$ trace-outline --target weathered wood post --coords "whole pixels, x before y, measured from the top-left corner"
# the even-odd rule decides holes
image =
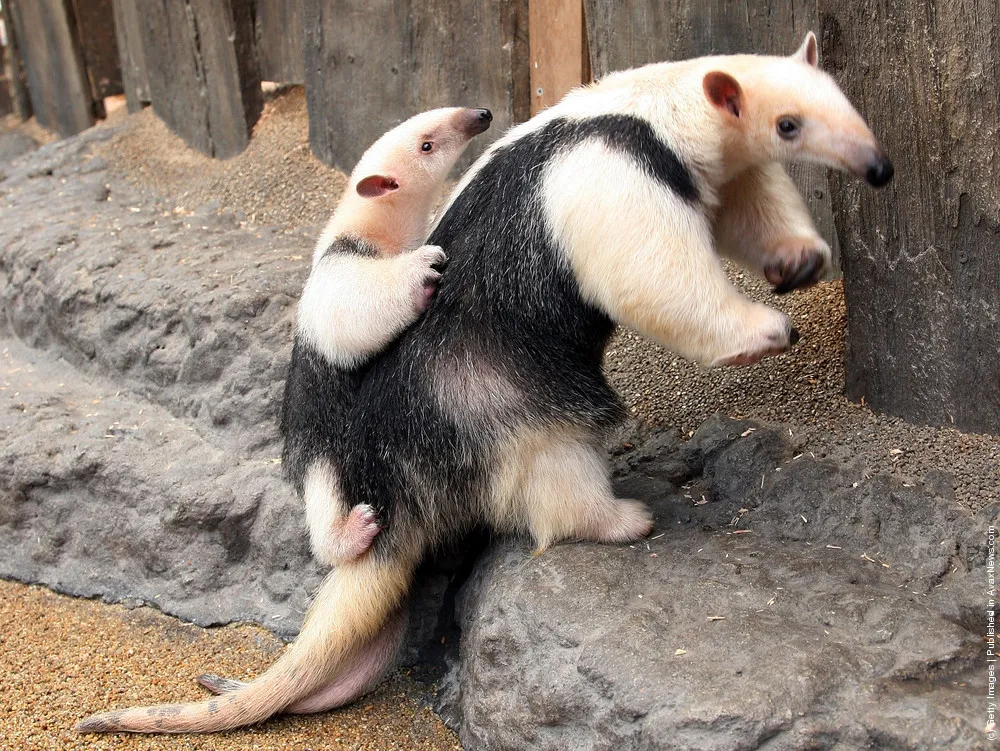
[[[259,68],[256,51],[252,0],[116,0],[116,17],[129,24],[118,37],[124,40],[122,68],[126,73],[126,97],[131,97],[130,108],[141,106],[144,87],[156,113],[191,146],[211,156],[226,158],[239,154],[247,145],[262,108]]]
[[[726,0],[635,0],[628,2],[613,0],[585,0],[586,20],[593,73],[597,79],[613,71],[659,61],[680,60],[704,55],[745,53],[787,55],[797,49],[807,31],[818,29],[816,0],[792,0],[782,3],[754,0],[739,3]],[[826,169],[802,165],[790,170],[799,188],[809,205],[821,234],[831,244],[835,265],[839,259],[837,238],[833,221]]]
[[[103,100],[107,97],[123,93],[122,73],[116,35],[112,0],[70,0],[76,36],[79,42],[85,73],[90,89],[96,116],[106,117]]]
[[[349,172],[365,149],[384,132],[416,112],[440,106],[484,106],[494,111],[493,134],[528,116],[527,0],[303,0],[305,73],[311,149],[323,161]],[[464,160],[466,164],[489,140],[476,140]]]
[[[28,91],[20,45],[15,26],[10,2],[4,2],[1,9],[7,37],[5,68],[14,112],[20,120],[26,120],[32,116],[33,112]]]
[[[846,386],[848,398],[911,420],[1000,435],[1000,5],[994,0],[957,0],[947,3],[919,3],[900,0],[820,0],[823,60],[872,126],[896,165],[896,178],[889,188],[877,193],[850,179],[836,177],[832,182],[836,222],[842,247],[847,313]]]
[[[18,43],[33,111],[39,123],[66,136],[77,133],[91,126],[95,118],[95,103],[86,73],[85,63],[77,35],[74,17],[70,7],[62,0],[4,0],[5,11],[10,19]]]
[[[141,29],[142,23],[139,8],[134,0],[113,0],[116,39],[120,56],[123,88],[129,113],[138,112],[151,101],[149,82]]]
[[[304,60],[302,44],[303,34],[302,0],[255,0],[255,37],[262,80],[290,84],[302,84],[305,80]]]

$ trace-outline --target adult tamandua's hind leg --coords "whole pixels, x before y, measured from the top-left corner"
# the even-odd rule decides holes
[[[781,294],[818,282],[830,267],[831,250],[817,230],[808,208],[793,182],[781,164],[773,162],[747,169],[724,186],[720,192],[720,205],[715,216],[713,227],[717,250],[723,255],[763,274],[775,287],[775,292]]]
[[[378,636],[368,644],[356,650],[342,665],[337,675],[327,684],[311,695],[288,707],[284,712],[290,714],[307,714],[325,711],[345,705],[368,693],[376,687],[392,665],[404,632],[406,619],[404,608],[398,608],[388,619]],[[213,674],[201,674],[197,679],[198,683],[214,694],[219,695],[242,689],[248,684],[242,681],[226,678]]]
[[[610,154],[602,144],[590,143],[575,148],[548,167],[542,189],[546,216],[565,251],[584,298],[618,322],[631,327],[677,353],[710,365],[746,364],[786,350],[799,338],[785,314],[746,298],[731,283],[716,252],[710,223],[701,200],[688,198],[655,181],[636,164]]]
[[[652,517],[647,507],[639,501],[616,498],[609,482],[606,454],[596,442],[589,440],[579,430],[568,428],[528,428],[520,431],[502,444],[498,464],[501,468],[494,477],[492,490],[493,508],[498,526],[526,526],[536,543],[539,552],[558,540],[577,539],[611,543],[627,542],[646,536],[652,528]]]

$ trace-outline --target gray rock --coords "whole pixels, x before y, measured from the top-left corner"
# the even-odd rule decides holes
[[[984,743],[986,676],[981,637],[985,632],[985,524],[949,503],[881,477],[862,481],[849,470],[804,456],[789,460],[779,432],[747,423],[716,418],[703,426],[688,444],[654,442],[618,458],[618,491],[645,499],[655,511],[658,526],[647,541],[626,547],[567,543],[533,559],[525,543],[499,543],[479,562],[460,599],[461,647],[440,706],[469,749],[714,749],[785,748],[975,748]],[[692,469],[690,489],[675,486],[678,462]]]
[[[4,132],[0,132],[0,165],[4,164],[33,151],[38,148],[38,143],[24,132],[18,129],[12,129]]]
[[[274,458],[239,458],[159,407],[105,382],[91,380],[61,361],[11,340],[3,340],[1,410],[6,417],[0,429],[0,544],[7,554],[0,558],[0,576],[43,583],[61,592],[113,601],[139,599],[201,626],[243,621],[258,622],[290,638],[298,629],[310,594],[320,581],[320,570],[310,559],[303,515],[297,500],[282,479]]]

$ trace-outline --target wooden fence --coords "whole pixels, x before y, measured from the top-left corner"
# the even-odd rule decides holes
[[[497,132],[559,99],[567,89],[613,70],[653,61],[727,52],[789,53],[809,28],[820,32],[824,66],[833,71],[901,165],[894,186],[877,196],[854,181],[830,180],[823,169],[795,172],[826,238],[847,237],[851,247],[844,252],[848,303],[848,391],[852,397],[911,418],[1000,433],[1000,253],[1000,211],[997,145],[1000,116],[1000,15],[995,0],[956,0],[952,4],[872,0],[533,0],[1,0],[12,41],[14,84],[23,79],[38,121],[65,134],[85,128],[101,115],[101,97],[123,90],[133,112],[147,104],[193,147],[222,158],[245,149],[261,109],[261,80],[305,84],[312,151],[324,162],[348,171],[375,137],[411,113],[439,105],[460,104],[492,108]]]

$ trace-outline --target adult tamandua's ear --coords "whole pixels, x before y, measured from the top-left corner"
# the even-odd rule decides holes
[[[791,57],[809,65],[817,69],[819,62],[818,44],[815,34],[810,30],[806,36],[804,41],[800,47]]]
[[[743,108],[743,93],[739,82],[731,75],[722,71],[711,71],[704,76],[703,87],[707,98],[715,107],[728,113],[735,118],[739,118]]]
[[[359,181],[355,189],[359,195],[366,198],[376,198],[399,189],[399,183],[393,178],[382,175],[370,175]]]

